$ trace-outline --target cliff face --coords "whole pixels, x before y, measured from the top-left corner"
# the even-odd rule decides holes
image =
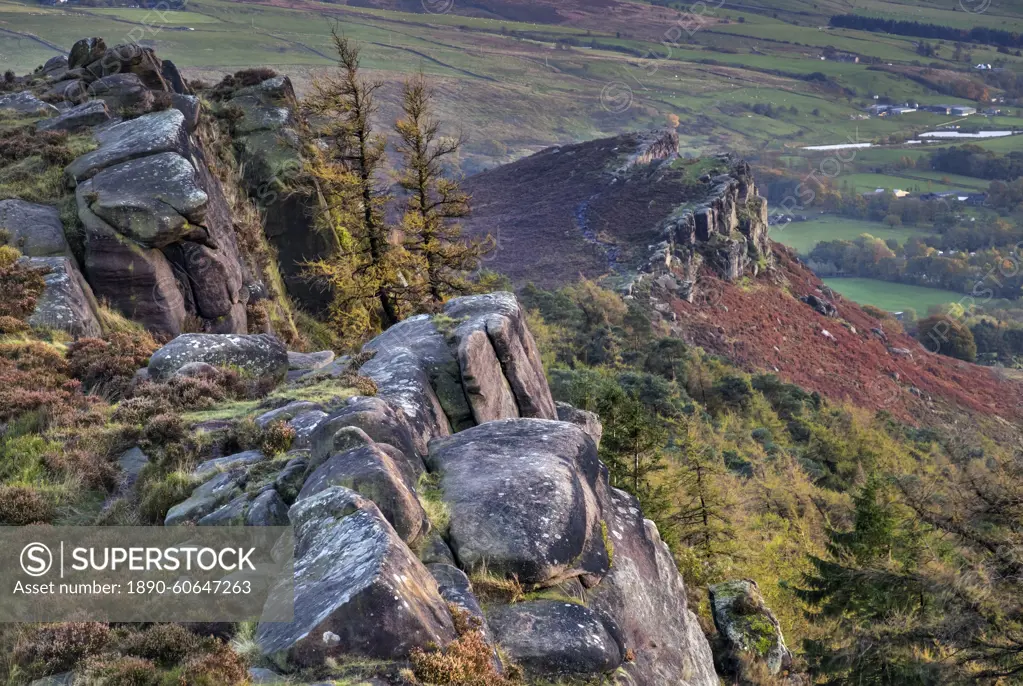
[[[633,497],[609,485],[607,471],[596,456],[600,430],[595,416],[553,402],[525,316],[512,293],[497,293],[451,300],[441,315],[412,317],[367,344],[363,355],[293,374],[293,381],[275,394],[282,405],[254,418],[258,426],[282,419],[297,429],[293,452],[274,461],[278,471],[268,475],[268,458],[248,454],[216,457],[195,471],[199,485],[188,499],[170,510],[167,524],[292,523],[296,528],[296,614],[293,623],[260,625],[255,638],[266,655],[286,655],[293,666],[323,668],[328,658],[365,657],[401,663],[412,648],[447,644],[456,637],[447,602],[479,616],[490,639],[532,679],[610,675],[619,683],[717,685],[709,645],[688,605],[685,586],[668,549]],[[376,383],[377,395],[351,397],[343,382],[356,370]],[[303,401],[304,389],[337,379],[337,398]],[[273,522],[262,520],[260,499],[282,503]],[[491,587],[505,588],[519,583],[532,597],[494,594]],[[253,489],[249,471],[268,486]],[[358,549],[360,565],[344,563]],[[446,511],[443,521],[426,513]],[[394,669],[384,664],[380,677]]]

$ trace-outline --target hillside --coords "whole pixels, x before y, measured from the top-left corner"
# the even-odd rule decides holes
[[[687,160],[678,158],[672,134],[633,134],[575,145],[560,146],[470,178],[467,185],[474,197],[474,211],[465,228],[472,233],[492,232],[499,244],[488,265],[510,276],[517,285],[531,283],[548,288],[569,284],[581,277],[625,285],[636,295],[645,281],[678,337],[720,354],[750,370],[773,370],[786,380],[838,400],[849,400],[858,406],[889,410],[903,419],[928,423],[945,421],[947,409],[994,414],[1012,422],[1019,417],[1022,387],[995,371],[926,352],[918,341],[902,334],[900,325],[882,322],[855,303],[832,292],[786,248],[773,242],[774,263],[755,276],[748,269],[722,270],[709,260],[697,266],[698,276],[684,298],[676,288],[662,288],[658,275],[666,272],[657,245],[672,237],[678,217],[695,212],[715,196],[716,174],[731,171],[729,160]],[[826,317],[798,299],[812,296],[833,302],[838,314]],[[684,274],[693,266],[673,265],[673,272]]]

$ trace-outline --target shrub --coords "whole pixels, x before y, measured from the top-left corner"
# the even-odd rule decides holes
[[[158,669],[151,661],[135,657],[122,657],[112,658],[95,658],[86,662],[84,669],[87,683],[108,686],[159,686],[162,682],[161,676]]]
[[[248,682],[248,672],[244,660],[222,642],[218,640],[210,652],[193,657],[184,663],[181,673],[181,683],[191,686],[232,686]]]
[[[36,268],[17,262],[21,255],[14,247],[3,245],[0,249],[0,318],[12,318],[16,320],[24,320],[33,312],[37,301],[45,289],[44,275],[50,270],[46,268]],[[4,328],[14,328],[9,323]]]
[[[199,650],[207,652],[215,646],[213,641],[198,637],[180,624],[156,624],[141,632],[132,632],[119,642],[118,648],[123,654],[145,659],[161,666],[168,667],[175,665]]]
[[[74,154],[68,145],[68,133],[60,131],[36,131],[35,126],[25,126],[5,133],[0,139],[0,162],[16,162],[31,157],[41,157],[44,162],[51,166],[64,167],[74,159]]]
[[[260,445],[262,452],[268,456],[275,456],[287,452],[290,448],[296,436],[296,430],[285,421],[274,421],[264,428],[262,438]]]
[[[4,335],[18,333],[25,331],[29,328],[26,323],[12,316],[0,316],[0,335]]]
[[[65,446],[46,455],[45,462],[48,469],[55,474],[73,474],[80,478],[85,486],[91,488],[111,490],[117,486],[119,473],[114,464],[107,459],[105,452],[83,447],[69,448]]]
[[[184,439],[187,433],[184,423],[180,416],[172,413],[164,413],[152,417],[146,425],[143,434],[144,439],[148,444],[158,447],[172,443],[176,443]]]
[[[513,683],[510,679],[499,673],[494,665],[493,650],[486,640],[480,620],[460,607],[448,604],[458,637],[445,648],[426,651],[414,647],[409,656],[412,673],[418,682],[427,684],[469,686],[505,686]]]
[[[50,523],[55,516],[54,508],[51,502],[36,490],[28,486],[0,486],[0,524],[18,526],[36,523]]]
[[[970,362],[976,362],[977,348],[973,334],[970,329],[956,319],[943,315],[935,315],[918,321],[918,327],[917,338],[927,350]]]
[[[112,421],[133,425],[145,424],[154,416],[168,412],[172,409],[166,399],[145,395],[125,399],[118,404],[111,417]]]
[[[278,75],[276,71],[268,67],[258,67],[235,72],[234,77],[238,85],[242,87],[257,85],[268,79],[274,78]]]
[[[71,670],[78,662],[88,657],[99,654],[109,643],[110,633],[108,625],[97,622],[68,622],[42,625],[33,631],[14,648],[14,661],[31,674],[43,676]]]
[[[159,346],[151,335],[143,331],[111,333],[106,340],[93,338],[83,338],[73,343],[68,350],[67,357],[72,376],[82,382],[87,390],[94,392],[100,392],[113,396],[121,396],[127,389],[137,369],[145,365],[152,354]]]

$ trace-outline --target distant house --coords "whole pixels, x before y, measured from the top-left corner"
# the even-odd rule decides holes
[[[886,114],[892,106],[891,105],[875,104],[867,108],[868,113],[876,116],[880,116]]]
[[[861,194],[866,197],[874,196],[888,192],[891,192],[896,198],[900,198],[908,196],[909,192],[899,189],[892,189],[878,188],[873,191]]]
[[[983,114],[990,116],[1000,115],[1002,113],[1002,109],[991,107],[983,110]]]
[[[979,63],[981,64],[977,64],[974,68],[976,70],[992,70],[992,65],[989,63]]]
[[[894,115],[900,115],[914,112],[918,111],[916,107],[893,107],[888,110],[888,113]]]
[[[951,114],[955,116],[967,116],[972,115],[977,113],[977,109],[973,107],[965,106],[953,106],[951,109]]]
[[[919,108],[923,111],[948,115],[952,113],[953,106],[951,105],[935,104],[937,105],[924,105]]]
[[[852,53],[846,52],[837,52],[831,56],[831,59],[841,62],[854,63],[858,63],[860,59],[858,55]]]
[[[987,192],[974,192],[972,193],[968,193],[965,201],[967,205],[976,206],[981,206],[986,202],[987,196]]]

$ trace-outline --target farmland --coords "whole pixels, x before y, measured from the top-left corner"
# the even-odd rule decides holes
[[[964,294],[946,290],[922,287],[914,285],[897,283],[867,278],[842,277],[823,279],[827,285],[843,296],[860,304],[872,305],[890,311],[904,311],[911,308],[921,316],[927,313],[930,308],[964,300]]]
[[[920,234],[916,229],[903,227],[892,228],[880,223],[857,220],[831,216],[823,216],[817,219],[771,227],[770,236],[773,240],[789,247],[804,255],[809,253],[818,242],[829,240],[852,240],[863,234],[869,234],[882,240],[893,239],[902,243],[914,234]]]

